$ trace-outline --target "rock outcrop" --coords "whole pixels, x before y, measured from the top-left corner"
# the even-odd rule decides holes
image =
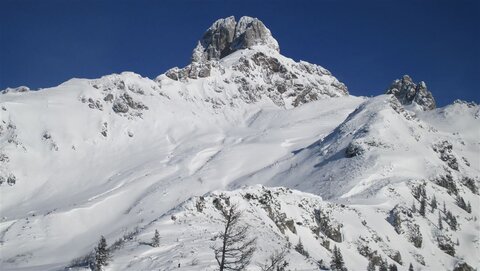
[[[400,79],[396,79],[388,89],[387,88],[386,94],[392,94],[399,100],[401,104],[406,105],[412,104],[414,102],[421,107],[424,111],[431,110],[436,108],[436,104],[431,92],[427,88],[426,84],[422,81],[417,84],[414,83],[410,76],[405,75]]]
[[[192,58],[192,62],[203,62],[206,60],[218,60],[240,49],[249,48],[256,45],[265,45],[279,52],[279,46],[277,42],[272,36],[270,30],[266,28],[262,22],[256,18],[244,16],[237,22],[233,16],[226,18],[217,20],[204,34],[193,52]]]
[[[295,107],[306,103],[324,98],[345,96],[349,94],[347,87],[336,79],[330,72],[322,67],[303,61],[297,62],[281,55],[277,41],[272,37],[271,33],[261,21],[255,18],[244,16],[236,23],[234,16],[217,20],[207,30],[193,51],[192,62],[183,68],[176,67],[169,70],[164,75],[170,79],[186,83],[192,79],[196,80],[206,78],[215,88],[215,93],[220,93],[230,89],[239,90],[234,96],[248,103],[256,102],[264,97],[269,97],[276,105],[284,107]],[[229,104],[233,101],[222,101],[221,104]],[[231,55],[237,51],[243,51],[236,56]]]

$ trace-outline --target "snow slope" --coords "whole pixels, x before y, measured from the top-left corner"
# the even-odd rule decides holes
[[[169,270],[181,263],[183,270],[214,270],[214,259],[209,248],[212,236],[219,230],[218,210],[211,206],[213,198],[224,195],[239,203],[246,216],[245,221],[257,230],[259,249],[250,270],[256,270],[255,263],[264,261],[273,251],[302,240],[311,257],[307,258],[289,249],[288,259],[292,270],[318,270],[317,261],[321,260],[328,267],[330,252],[320,244],[328,240],[340,247],[349,270],[364,270],[370,258],[378,254],[392,263],[392,250],[400,251],[403,264],[397,263],[400,270],[406,270],[410,262],[419,270],[449,270],[462,261],[477,268],[479,251],[478,190],[480,171],[479,106],[461,102],[431,111],[416,110],[415,104],[404,107],[391,94],[370,98],[349,96],[346,87],[322,67],[304,62],[296,62],[281,55],[270,34],[255,19],[241,19],[243,32],[261,33],[259,40],[241,40],[242,46],[220,59],[194,56],[209,53],[197,45],[192,63],[182,69],[174,68],[152,80],[131,72],[110,75],[95,79],[72,79],[56,87],[34,91],[24,87],[2,91],[0,96],[0,267],[4,270],[59,270],[72,265],[72,261],[90,253],[102,234],[110,244],[117,240],[124,245],[112,248],[114,257],[107,270]],[[342,239],[311,231],[315,225],[314,210],[320,208],[327,210],[334,226],[342,224]],[[412,203],[418,208],[422,197],[430,203],[435,194],[439,207],[423,216],[413,210]],[[445,218],[447,211],[453,212],[459,224],[457,230],[447,226],[439,230],[437,221],[451,222]],[[160,248],[152,248],[146,243],[156,228],[162,233]],[[454,257],[439,249],[440,239],[456,243]],[[280,213],[295,222],[295,231],[276,225]],[[404,226],[396,232],[389,217],[397,212]],[[260,197],[274,193],[267,205],[258,200],[244,198],[247,193]],[[412,236],[420,231],[423,242],[419,248],[413,245]],[[458,197],[471,204],[471,212],[459,207]],[[195,206],[204,193],[205,211],[199,212]],[[276,206],[278,214],[269,217],[266,205]],[[425,188],[425,196],[419,197],[416,193],[419,185]],[[365,253],[366,242],[372,250]],[[78,259],[74,268],[82,268]],[[222,22],[232,24],[231,18]]]

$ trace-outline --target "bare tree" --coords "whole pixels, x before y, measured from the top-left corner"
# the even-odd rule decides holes
[[[276,251],[272,254],[269,257],[269,258],[265,264],[258,266],[260,267],[262,271],[284,271],[287,266],[288,266],[288,262],[285,259],[287,253],[286,249],[282,249],[281,251]]]
[[[245,269],[249,264],[256,248],[256,238],[248,239],[247,233],[249,228],[247,225],[242,225],[240,219],[242,214],[236,205],[232,205],[226,208],[221,208],[224,222],[224,232],[219,236],[222,241],[222,245],[212,247],[214,251],[216,260],[219,266],[220,271],[229,270],[237,271]]]

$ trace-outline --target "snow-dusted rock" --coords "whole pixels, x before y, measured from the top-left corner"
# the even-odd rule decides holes
[[[279,46],[277,41],[272,36],[270,30],[266,28],[262,22],[256,18],[244,16],[237,22],[233,16],[226,18],[217,20],[205,33],[194,50],[192,57],[192,62],[203,62],[207,60],[218,60],[238,50],[249,48],[258,45],[264,45],[279,52]]]
[[[403,105],[408,105],[414,102],[418,105],[424,110],[431,110],[436,108],[435,100],[432,95],[432,94],[427,88],[425,82],[422,81],[417,84],[414,83],[410,76],[405,75],[400,79],[396,79],[388,89],[387,88],[386,94],[393,94]]]

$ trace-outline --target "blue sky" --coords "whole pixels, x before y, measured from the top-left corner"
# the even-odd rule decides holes
[[[152,78],[172,67],[188,65],[192,50],[203,33],[216,19],[233,15],[238,18],[243,15],[257,17],[265,23],[279,43],[283,54],[296,60],[302,59],[325,67],[349,87],[351,94],[367,96],[381,94],[394,79],[408,73],[416,81],[424,80],[439,104],[444,105],[458,98],[480,102],[480,92],[478,88],[480,73],[480,1],[457,0],[453,1],[369,1],[155,1],[151,0],[117,1],[44,0],[40,1],[14,0],[0,0],[0,89],[22,85],[37,88],[54,86],[73,77],[96,78],[107,74],[130,71]]]

